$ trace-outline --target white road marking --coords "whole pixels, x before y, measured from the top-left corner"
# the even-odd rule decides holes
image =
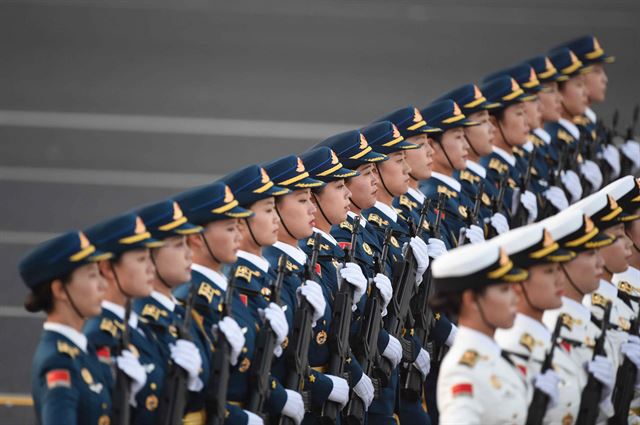
[[[81,169],[34,167],[0,166],[0,181],[73,184],[118,186],[131,187],[166,188],[176,188],[181,189],[193,187],[211,182],[218,179],[221,175],[159,172],[112,170]]]
[[[31,313],[27,311],[22,307],[16,306],[0,305],[0,317],[7,318],[18,318],[22,319],[26,318],[29,319],[37,319],[42,320],[45,316],[43,312],[35,313]]]
[[[257,120],[218,118],[201,118],[166,116],[111,114],[76,112],[31,111],[21,110],[0,110],[0,126],[54,128],[84,130],[114,131],[156,133],[227,136],[285,139],[301,139],[322,140],[330,135],[356,128],[357,124],[320,123],[304,122]]]

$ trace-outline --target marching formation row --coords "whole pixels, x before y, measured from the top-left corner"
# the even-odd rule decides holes
[[[398,109],[366,126],[330,137],[305,152],[235,171],[217,181],[138,208],[81,231],[71,231],[41,244],[23,258],[18,268],[30,292],[24,307],[33,312],[44,311],[47,317],[32,366],[32,392],[38,420],[43,424],[353,424],[552,424],[640,423],[635,409],[640,407],[640,184],[640,145],[633,140],[633,124],[624,143],[612,143],[615,129],[604,126],[590,107],[604,100],[607,86],[606,64],[613,61],[594,36],[585,36],[517,65],[447,92],[421,110],[412,106]]]

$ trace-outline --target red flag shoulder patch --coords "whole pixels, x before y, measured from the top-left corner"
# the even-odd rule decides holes
[[[104,363],[110,363],[111,357],[110,349],[108,346],[104,346],[97,349],[96,353],[99,360],[100,361]]]
[[[47,388],[51,389],[59,387],[71,388],[71,378],[69,370],[65,369],[56,369],[50,371],[46,374]]]
[[[239,297],[242,303],[246,306],[248,306],[248,296],[245,294],[239,294]]]
[[[563,341],[560,344],[564,349],[566,351],[569,353],[571,352],[572,346],[569,342]]]
[[[321,267],[319,263],[316,263],[315,266],[315,271],[318,276],[321,277]]]
[[[349,242],[338,242],[339,247],[344,250],[345,249],[349,250],[351,247],[351,243]]]
[[[472,396],[473,394],[473,387],[471,383],[461,383],[453,386],[451,390],[452,391],[452,395],[453,397],[464,396]]]

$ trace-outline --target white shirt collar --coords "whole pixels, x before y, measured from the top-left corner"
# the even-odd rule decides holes
[[[560,118],[558,122],[572,135],[574,139],[578,140],[580,136],[580,134],[579,130],[577,126],[571,122],[563,118]]]
[[[518,326],[519,329],[526,329],[535,339],[540,340],[545,342],[549,341],[551,337],[551,333],[547,327],[541,322],[532,318],[532,317],[519,313],[518,312],[515,322],[514,326]]]
[[[482,177],[482,178],[486,178],[486,169],[481,165],[471,160],[467,160],[466,163],[467,168],[471,169],[474,173]]]
[[[582,304],[578,302],[567,297],[562,297],[563,306],[562,309],[567,312],[573,317],[577,318],[582,319],[585,323],[590,320],[590,313],[589,309]]]
[[[493,147],[493,151],[497,154],[510,164],[512,167],[516,165],[516,160],[514,156],[510,153],[507,152],[501,148],[495,146]]]
[[[421,192],[420,191],[410,187],[408,190],[407,194],[420,204],[424,204],[425,200],[425,195]]]
[[[381,202],[377,201],[376,202],[374,206],[374,207],[381,211],[383,213],[394,222],[397,222],[397,212],[391,207]]]
[[[466,346],[475,346],[480,348],[481,350],[486,349],[492,352],[496,356],[500,356],[501,350],[494,339],[480,332],[465,326],[459,326],[456,336],[454,344],[460,341]]]
[[[251,263],[259,268],[266,273],[268,272],[270,266],[268,261],[264,257],[260,256],[241,250],[237,251],[237,256]]]
[[[207,267],[194,263],[192,265],[192,270],[193,270],[202,274],[207,278],[217,285],[222,291],[226,291],[227,287],[227,278],[222,274]]]
[[[151,294],[151,297],[161,304],[164,307],[168,310],[172,312],[174,311],[176,303],[175,298],[172,297],[174,296],[169,297],[157,291],[153,291]]]
[[[334,237],[329,234],[328,234],[320,229],[314,227],[313,230],[314,232],[319,233],[321,234],[323,238],[324,238],[328,241],[333,245],[335,246],[338,245],[338,244]]]
[[[547,144],[550,144],[551,140],[551,137],[549,133],[543,128],[534,128],[533,133]]]
[[[367,221],[367,220],[362,218],[365,218],[361,216],[352,211],[348,211],[347,214],[347,215],[353,219],[357,218],[358,217],[360,218],[359,222],[360,224],[363,228],[366,227]]]
[[[273,246],[284,252],[292,258],[298,263],[303,265],[306,263],[307,257],[306,253],[299,248],[300,247],[290,245],[281,241],[277,241]]]
[[[461,184],[457,181],[451,177],[438,172],[433,171],[430,177],[434,177],[439,180],[443,182],[452,188],[457,192],[461,192]]]
[[[103,299],[102,304],[102,308],[110,311],[117,316],[122,320],[124,320],[125,314],[125,309],[124,307],[109,301]],[[132,310],[130,313],[129,322],[129,326],[134,329],[136,329],[138,324],[138,317],[136,313]]]
[[[80,348],[83,352],[87,353],[87,339],[85,335],[69,326],[60,323],[50,322],[46,322],[42,325],[45,330],[58,333],[64,336],[73,342],[73,344]]]
[[[591,122],[595,124],[597,121],[597,116],[596,114],[591,108],[587,107],[584,113],[584,114]]]

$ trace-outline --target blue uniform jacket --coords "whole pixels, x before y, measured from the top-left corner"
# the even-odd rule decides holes
[[[36,414],[39,422],[44,425],[65,425],[69,424],[88,425],[108,425],[111,406],[110,386],[113,379],[109,376],[109,369],[99,362],[95,349],[89,343],[85,352],[68,338],[57,332],[45,330],[42,334],[33,358],[31,382]]]

